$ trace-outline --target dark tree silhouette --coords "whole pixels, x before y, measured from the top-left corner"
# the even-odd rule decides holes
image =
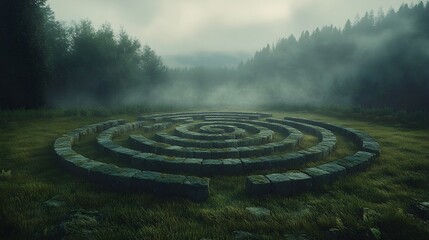
[[[0,108],[30,108],[39,107],[44,104],[44,90],[48,74],[48,70],[46,64],[46,48],[44,39],[44,35],[43,21],[44,17],[42,9],[45,4],[45,0],[15,0],[11,1],[1,1],[0,6]]]

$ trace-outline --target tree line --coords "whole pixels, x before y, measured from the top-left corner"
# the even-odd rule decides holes
[[[352,21],[348,20],[343,27],[325,26],[311,32],[305,31],[297,38],[293,35],[280,39],[277,43],[265,46],[255,53],[253,57],[240,63],[236,69],[219,69],[219,71],[197,68],[180,71],[177,75],[182,77],[189,86],[203,85],[205,91],[198,90],[194,92],[205,92],[205,98],[223,100],[227,102],[246,103],[253,105],[276,106],[289,105],[344,106],[358,106],[370,108],[387,108],[401,110],[429,110],[429,31],[429,2],[413,5],[404,4],[397,10],[390,9],[385,13],[381,10],[377,13],[370,11]],[[215,78],[220,76],[217,81],[206,82],[205,78]],[[221,86],[231,86],[230,91],[226,91]],[[215,95],[224,96],[216,99]]]
[[[261,105],[302,104],[325,105],[333,104],[372,107],[385,107],[412,110],[429,110],[429,24],[429,2],[412,5],[402,5],[398,10],[380,11],[376,14],[371,11],[353,21],[347,21],[343,27],[325,26],[311,32],[305,31],[297,38],[292,35],[257,51],[253,57],[241,63],[235,68],[223,68],[211,69],[199,67],[176,69],[168,69],[157,54],[148,46],[143,45],[123,30],[116,34],[107,23],[96,29],[88,19],[71,24],[59,23],[44,0],[18,0],[14,1],[3,1],[0,6],[0,54],[0,107],[4,109],[52,107],[116,106],[126,104],[167,104],[207,105],[228,104]]]
[[[326,26],[311,33],[305,30],[297,40],[294,36],[279,40],[274,46],[267,46],[256,53],[254,57],[241,66],[241,71],[246,73],[246,78],[259,79],[273,79],[280,78],[282,83],[302,90],[322,103],[344,103],[369,107],[387,107],[399,109],[429,109],[429,2],[410,6],[404,3],[396,12],[392,9],[385,13],[381,11],[377,14],[372,11],[359,18],[353,24],[349,19],[342,29],[332,26]]]
[[[52,11],[44,0],[17,0],[15,1],[3,1],[0,5],[0,51],[1,55],[0,70],[1,85],[0,96],[0,107],[4,109],[25,108],[38,108],[46,106],[58,106],[58,101],[64,106],[111,106],[121,101],[122,94],[129,89],[139,88],[150,92],[150,88],[161,83],[167,70],[160,58],[149,46],[144,46],[137,40],[131,37],[124,31],[115,34],[110,25],[105,23],[97,30],[89,20],[82,20],[76,23],[67,25],[56,20]],[[141,99],[148,98],[149,94],[142,94]]]

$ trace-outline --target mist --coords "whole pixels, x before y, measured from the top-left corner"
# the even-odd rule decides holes
[[[247,60],[242,62],[236,67],[209,68],[205,67],[170,69],[164,83],[153,89],[149,102],[153,101],[157,104],[182,104],[188,106],[231,106],[246,107],[306,105],[315,106],[360,106],[372,108],[387,108],[414,110],[428,109],[429,73],[426,66],[429,62],[428,4],[421,3],[413,6],[404,5],[397,10],[390,10],[386,13],[380,11],[376,14],[371,10],[353,22],[347,20],[342,27],[328,26],[317,28],[311,32],[305,31],[298,37],[291,35],[278,41],[274,44],[263,47]],[[137,91],[124,98],[125,103],[138,104],[141,98]]]
[[[369,10],[360,17],[351,16],[339,25],[322,25],[309,30],[303,28],[299,34],[279,35],[270,39],[262,36],[254,37],[252,30],[258,32],[260,27],[280,24],[283,17],[291,18],[290,10],[295,9],[302,14],[306,12],[293,3],[284,13],[278,9],[273,15],[254,12],[260,21],[239,15],[236,23],[231,19],[231,24],[240,28],[234,36],[244,35],[240,39],[241,45],[234,41],[228,44],[224,40],[204,46],[197,42],[203,41],[197,37],[192,42],[195,48],[191,50],[188,43],[181,47],[182,40],[172,35],[172,39],[176,39],[176,51],[162,50],[160,54],[149,44],[131,35],[123,28],[119,30],[109,23],[98,25],[89,19],[64,22],[57,19],[54,11],[46,4],[39,5],[32,22],[38,26],[32,36],[37,54],[37,73],[32,84],[37,83],[37,94],[22,92],[23,107],[30,106],[36,97],[38,107],[63,108],[121,107],[131,105],[205,107],[259,107],[282,106],[359,106],[371,108],[389,108],[411,110],[428,110],[429,93],[429,3],[404,4],[396,10]],[[169,34],[196,31],[204,26],[212,26],[214,32],[207,35],[212,37],[220,27],[199,15],[195,17],[205,19],[201,26],[188,19],[193,27],[176,30]],[[2,108],[16,107],[16,96],[9,96],[7,89],[15,86],[5,80]],[[3,74],[20,74],[18,57],[15,62],[5,62]],[[214,39],[229,38],[235,28],[230,28],[225,34]],[[251,53],[255,43],[260,43],[262,38],[266,41]],[[227,18],[219,22],[226,24],[233,15],[228,11]],[[17,52],[9,51],[9,55],[15,58]],[[150,31],[158,33],[151,24]],[[210,16],[218,16],[217,9]],[[218,50],[223,45],[225,50]]]

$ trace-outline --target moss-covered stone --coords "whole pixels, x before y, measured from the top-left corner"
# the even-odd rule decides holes
[[[245,187],[248,194],[255,195],[263,195],[272,192],[273,185],[269,179],[263,175],[254,175],[246,177]]]

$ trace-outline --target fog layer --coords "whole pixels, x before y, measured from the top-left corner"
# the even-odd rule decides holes
[[[42,2],[34,3],[28,1],[19,4],[11,1],[2,11],[7,20],[0,22],[6,34],[2,34],[0,46],[6,57],[1,66],[2,82],[1,107],[6,108],[39,106],[58,107],[115,107],[129,105],[220,106],[244,106],[248,107],[297,105],[386,107],[415,110],[428,109],[429,94],[429,2],[410,6],[404,5],[396,11],[390,9],[387,13],[370,11],[354,21],[347,21],[342,27],[332,26],[323,26],[310,32],[304,31],[297,37],[293,35],[281,39],[273,44],[263,47],[247,60],[240,63],[238,67],[223,67],[167,68],[163,60],[150,46],[144,45],[123,31],[115,32],[108,23],[98,28],[89,20],[66,24],[57,21],[53,12]],[[200,62],[204,66],[203,58],[215,61],[220,57],[227,58],[218,53],[209,53],[196,58],[185,55],[175,61],[182,62]],[[27,41],[13,41],[20,38]]]

